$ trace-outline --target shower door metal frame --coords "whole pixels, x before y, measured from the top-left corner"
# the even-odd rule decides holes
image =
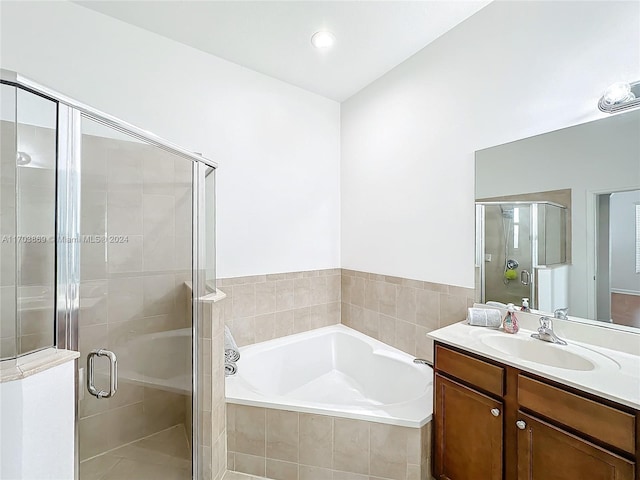
[[[541,203],[548,204],[551,202],[527,201],[516,201],[490,202],[476,202],[476,217],[482,216],[480,219],[476,218],[476,264],[480,269],[480,301],[486,304],[486,273],[485,250],[485,218],[487,206],[514,205],[529,206],[530,236],[529,245],[532,265],[529,280],[529,297],[531,305],[537,305],[537,268],[539,268],[537,254],[538,236],[537,213],[537,205]]]
[[[73,99],[9,70],[0,69],[0,78],[3,82],[47,98],[57,104],[56,189],[56,318],[54,328],[55,348],[78,351],[80,263],[80,233],[82,132],[81,121],[84,117],[193,162],[192,175],[193,222],[192,243],[192,405],[192,475],[194,480],[200,479],[198,438],[200,425],[198,409],[198,322],[201,312],[200,300],[206,279],[202,276],[206,266],[202,264],[204,247],[204,230],[201,225],[204,197],[204,173],[207,168],[217,169],[217,162],[167,141],[156,135]],[[79,479],[79,425],[78,406],[80,389],[84,387],[83,379],[78,378],[78,360],[75,360],[75,416],[74,432],[75,465],[74,472],[75,480]]]

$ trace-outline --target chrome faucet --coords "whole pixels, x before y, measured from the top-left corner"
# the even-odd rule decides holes
[[[531,335],[534,338],[544,341],[560,345],[567,345],[567,342],[559,338],[554,332],[551,318],[544,316],[540,318],[540,327],[538,328],[538,332]]]
[[[568,319],[568,313],[569,307],[564,307],[566,308],[558,308],[554,310],[554,318],[566,320]]]

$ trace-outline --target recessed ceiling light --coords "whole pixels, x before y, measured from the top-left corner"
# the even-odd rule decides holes
[[[603,97],[604,102],[608,105],[613,105],[630,100],[634,99],[633,93],[631,91],[630,84],[625,82],[617,82],[612,85],[604,92]]]
[[[335,42],[335,36],[331,32],[325,31],[319,31],[315,33],[311,38],[311,42],[313,46],[319,49],[327,49],[331,47]]]

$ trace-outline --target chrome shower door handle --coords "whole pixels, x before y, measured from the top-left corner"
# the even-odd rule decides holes
[[[526,270],[522,270],[520,276],[520,280],[522,285],[527,286],[530,284],[530,280],[531,276],[530,272]]]
[[[117,358],[114,352],[104,349],[98,349],[90,352],[87,357],[87,388],[90,393],[99,399],[112,397],[117,392]],[[107,357],[110,363],[109,370],[109,391],[98,389],[94,384],[94,361],[95,357]]]

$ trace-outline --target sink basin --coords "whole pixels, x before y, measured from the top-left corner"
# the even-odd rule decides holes
[[[485,335],[479,340],[487,346],[502,353],[524,360],[557,368],[579,371],[589,371],[596,369],[596,364],[587,357],[573,351],[566,346],[556,345],[529,337],[524,336],[502,335]]]

